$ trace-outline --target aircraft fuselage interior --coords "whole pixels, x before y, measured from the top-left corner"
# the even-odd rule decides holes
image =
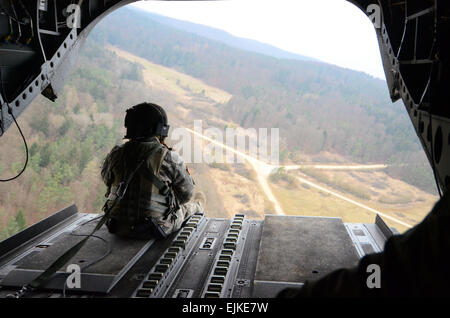
[[[189,298],[193,297],[224,298],[275,297],[284,287],[301,287],[306,280],[318,278],[339,268],[355,266],[364,255],[383,251],[384,243],[398,231],[386,225],[381,216],[374,216],[373,224],[357,223],[344,223],[340,218],[275,215],[266,215],[264,220],[253,220],[238,212],[233,218],[210,218],[206,210],[205,214],[194,215],[182,229],[164,240],[134,241],[121,239],[109,233],[105,226],[95,234],[110,243],[110,253],[104,257],[105,247],[100,240],[90,239],[69,263],[91,265],[81,272],[82,286],[75,291],[68,290],[65,281],[67,274],[63,267],[36,290],[27,291],[28,297],[63,297],[66,292],[81,297]],[[401,99],[433,171],[440,194],[444,193],[450,185],[450,110],[448,106],[450,73],[450,3],[438,0],[402,1],[380,0],[348,0],[363,11],[374,23],[390,96],[393,103]],[[0,45],[0,75],[1,79],[0,112],[0,138],[9,129],[13,129],[24,110],[41,94],[52,102],[58,99],[88,36],[97,24],[111,12],[135,1],[125,0],[44,0],[38,1],[0,0],[0,37],[5,40]],[[80,211],[72,205],[0,242],[0,298],[13,295],[42,273],[65,251],[79,242],[83,237],[70,234],[88,235],[95,226],[96,215],[89,211]],[[379,8],[380,19],[374,16]]]

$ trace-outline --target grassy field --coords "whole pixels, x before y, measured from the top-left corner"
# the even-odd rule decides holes
[[[401,181],[394,179],[379,171],[363,172],[341,171],[309,171],[307,176],[298,172],[290,172],[294,175],[305,177],[312,182],[386,214],[408,224],[413,225],[419,223],[430,210],[436,201],[437,197],[421,191]],[[272,190],[287,214],[296,215],[341,217],[344,222],[365,223],[373,223],[375,219],[375,214],[365,209],[327,193],[323,192],[297,180],[295,184],[275,180],[272,178],[270,185]],[[394,221],[385,219],[386,223],[400,232],[404,232],[408,228]]]
[[[297,188],[293,189],[288,189],[278,184],[270,183],[271,189],[279,201],[286,214],[291,215],[319,216],[330,217],[338,217],[342,218],[344,222],[350,222],[373,223],[375,218],[374,214],[365,211],[345,201],[339,199],[314,188],[307,188],[301,185]]]
[[[144,79],[148,85],[157,87],[161,89],[166,89],[179,95],[184,95],[188,92],[199,97],[204,97],[216,103],[224,103],[228,102],[232,95],[215,87],[213,87],[204,83],[200,80],[166,67],[152,63],[145,59],[136,56],[112,46],[108,46],[108,48],[120,57],[124,58],[132,62],[138,63],[144,67],[143,73]]]

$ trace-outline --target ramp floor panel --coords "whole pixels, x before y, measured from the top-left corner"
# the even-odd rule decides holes
[[[91,237],[74,257],[46,284],[46,288],[57,289],[63,289],[65,279],[68,274],[64,272],[68,264],[78,264],[82,270],[82,285],[79,291],[108,292],[121,277],[153,243],[153,241],[123,239],[109,233],[105,225],[104,226],[93,235],[98,237]],[[13,265],[17,266],[2,281],[3,286],[22,286],[30,282],[47,268],[59,257],[89,234],[97,224],[98,220],[94,220],[86,224],[78,226],[75,230],[64,232],[51,240],[46,248],[40,248],[27,255]],[[88,264],[93,264],[85,268]]]
[[[255,296],[268,296],[267,292],[273,293],[277,286],[290,286],[303,283],[307,280],[318,278],[336,269],[344,267],[351,267],[357,264],[359,257],[357,252],[344,224],[340,218],[334,218],[266,215],[264,222],[254,281]]]
[[[365,252],[363,243],[371,243],[375,251],[379,250],[370,231],[366,231],[365,224],[345,224],[338,218],[266,215],[264,221],[248,220],[237,214],[232,220],[220,218],[200,218],[185,246],[180,250],[171,266],[157,284],[152,297],[231,297],[236,298],[259,297],[273,297],[285,287],[299,287],[307,280],[319,278],[335,269],[354,266]],[[109,233],[105,226],[94,234],[102,239],[92,237],[79,253],[54,276],[44,288],[32,292],[26,297],[64,297],[62,290],[68,275],[65,271],[68,264],[78,264],[81,268],[99,259],[81,272],[81,289],[65,290],[68,297],[132,297],[151,282],[150,274],[162,260],[166,261],[179,235],[186,235],[183,229],[162,240],[154,241],[143,241],[123,239]],[[0,255],[0,299],[28,283],[45,269],[58,257],[82,239],[91,232],[97,221],[98,215],[88,214],[70,215],[67,220],[51,228],[42,235],[35,233],[36,237],[7,255]],[[109,247],[111,252],[102,259]],[[360,234],[362,228],[365,236]]]

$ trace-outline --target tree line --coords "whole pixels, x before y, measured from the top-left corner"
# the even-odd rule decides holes
[[[401,101],[391,104],[386,83],[363,73],[318,62],[280,59],[233,48],[221,43],[182,30],[174,29],[153,20],[145,13],[124,8],[113,13],[93,31],[91,38],[100,45],[111,44],[156,63],[175,69],[203,80],[207,83],[233,93],[233,98],[226,104],[218,105],[225,119],[232,120],[244,127],[280,127],[281,160],[297,162],[302,154],[317,155],[324,151],[338,153],[351,161],[360,163],[385,162],[393,165],[388,171],[391,176],[401,179],[431,193],[436,193],[432,172]],[[120,27],[125,23],[127,28]]]

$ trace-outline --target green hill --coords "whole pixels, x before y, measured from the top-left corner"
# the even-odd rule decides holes
[[[123,135],[123,113],[126,108],[144,100],[156,100],[167,108],[171,116],[171,125],[191,124],[193,119],[203,119],[217,125],[232,121],[245,127],[280,127],[281,160],[287,162],[300,162],[305,155],[318,161],[330,160],[330,153],[353,162],[393,163],[389,173],[431,193],[435,192],[432,173],[401,103],[390,103],[385,83],[365,74],[317,62],[281,59],[237,49],[222,43],[168,27],[152,20],[144,14],[125,8],[114,13],[98,25],[86,43],[77,66],[55,104],[42,97],[37,98],[19,120],[28,141],[30,152],[29,166],[21,177],[0,187],[0,240],[9,236],[72,202],[76,202],[81,211],[99,212],[104,200],[105,188],[99,177],[99,168],[101,161],[112,146],[120,142]],[[209,202],[213,203],[210,216],[226,217],[241,210],[255,218],[273,210],[249,171],[243,167],[209,166],[205,164],[193,167],[198,183],[206,192]],[[3,147],[9,151],[0,153],[0,173],[4,179],[20,171],[24,157],[21,137],[12,127],[2,138]],[[157,76],[163,79],[170,74],[178,74],[162,85],[149,88],[141,64],[129,62],[105,48],[107,43],[154,62],[152,70],[159,69]],[[179,90],[188,95],[189,104],[184,105],[175,96]],[[248,192],[249,200],[235,194],[235,190]],[[184,80],[199,87],[186,88]],[[191,114],[183,119],[185,113]]]
[[[101,45],[111,44],[155,63],[169,67],[198,78],[211,85],[231,93],[233,97],[229,102],[218,106],[224,119],[232,120],[245,127],[280,127],[281,160],[298,162],[304,154],[317,155],[324,151],[335,153],[345,156],[350,161],[363,163],[380,162],[392,164],[389,173],[432,193],[436,192],[431,170],[402,103],[391,104],[385,82],[362,73],[318,62],[281,59],[237,49],[220,42],[205,38],[196,34],[169,27],[152,19],[152,15],[141,11],[124,8],[110,15],[95,28],[90,38]]]

